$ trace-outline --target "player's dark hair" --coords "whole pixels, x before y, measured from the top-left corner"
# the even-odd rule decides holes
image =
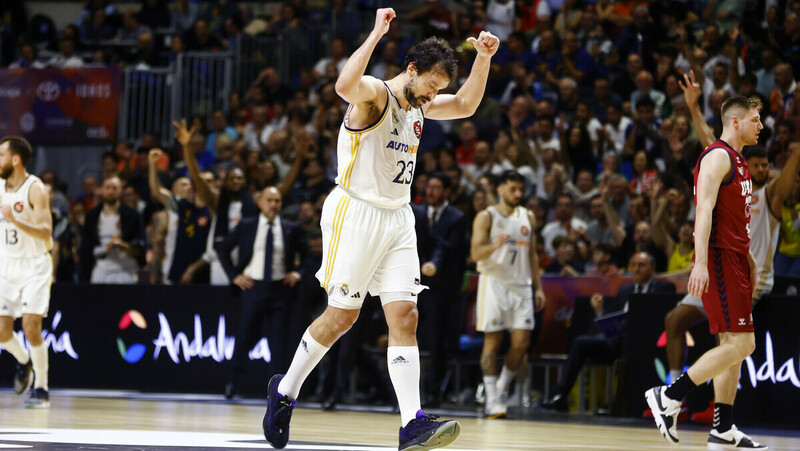
[[[502,173],[496,178],[496,186],[500,186],[509,181],[518,182],[524,184],[524,177],[518,172],[514,170],[507,170]]]
[[[455,52],[444,39],[437,37],[430,37],[411,47],[406,56],[405,61],[405,67],[413,62],[419,75],[432,70],[436,70],[437,66],[441,65],[451,82],[457,78],[458,69],[457,58]]]
[[[8,142],[9,149],[12,154],[20,157],[23,166],[26,166],[33,153],[31,145],[25,138],[18,136],[7,136],[0,139],[0,145]]]

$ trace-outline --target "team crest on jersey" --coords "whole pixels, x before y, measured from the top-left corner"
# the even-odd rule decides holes
[[[504,228],[504,222],[499,220],[497,224],[499,228]]]
[[[530,232],[529,228],[527,226],[523,225],[520,230],[523,236],[528,236]]]
[[[22,213],[24,208],[23,204],[20,202],[16,202],[13,207],[15,212],[20,213]]]
[[[414,132],[418,140],[421,136],[422,128],[420,121],[419,122],[418,120],[414,122],[413,127]]]
[[[201,227],[205,227],[208,223],[208,219],[206,216],[202,216],[198,218],[198,225]]]
[[[759,201],[759,199],[758,195],[754,194],[752,194],[752,203],[758,203]]]
[[[342,284],[341,288],[340,286],[340,291],[343,296],[346,296],[349,292],[349,288],[347,284]]]
[[[396,112],[393,108],[392,111],[392,119],[393,123],[397,124],[399,121],[398,117],[397,116]]]
[[[738,167],[738,173],[739,171],[740,175],[743,175],[744,170],[745,169],[741,166]]]

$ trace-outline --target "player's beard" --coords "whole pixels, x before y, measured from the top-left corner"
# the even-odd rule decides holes
[[[422,98],[416,95],[413,91],[413,84],[410,80],[404,87],[404,94],[407,100],[413,108],[419,108],[422,106],[421,101],[423,99],[428,103],[431,99],[426,98]]]
[[[763,186],[767,183],[768,179],[768,176],[760,180],[756,179],[751,173],[751,178],[754,185],[759,187]]]
[[[515,207],[519,206],[520,202],[519,200],[516,200],[512,197],[508,197],[502,196],[501,198],[505,204],[512,208],[517,208]]]
[[[0,169],[0,178],[7,180],[13,173],[13,166],[10,164],[6,166],[1,168]]]

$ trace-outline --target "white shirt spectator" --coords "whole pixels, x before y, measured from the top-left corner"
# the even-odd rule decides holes
[[[515,13],[515,1],[507,0],[503,3],[496,0],[489,0],[486,7],[486,30],[494,34],[501,42],[505,42],[514,29]]]
[[[260,281],[264,279],[264,265],[266,258],[266,244],[269,223],[267,218],[262,213],[259,217],[252,258],[243,272],[244,275],[249,276],[252,280]],[[280,218],[276,216],[273,220],[272,225],[273,243],[272,266],[272,281],[281,280],[286,276],[284,253],[284,244]]]
[[[544,242],[545,252],[550,256],[555,258],[556,257],[552,242],[557,236],[568,236],[568,230],[558,221],[551,221],[545,225],[541,232]],[[570,225],[573,229],[585,231],[588,227],[586,222],[573,216],[570,221]]]
[[[622,116],[618,126],[616,127],[609,123],[604,124],[604,128],[610,139],[614,144],[613,148],[617,154],[621,154],[626,140],[628,131],[633,125],[633,121],[626,116]]]

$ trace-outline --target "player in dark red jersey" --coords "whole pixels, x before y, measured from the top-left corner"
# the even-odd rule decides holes
[[[698,160],[694,173],[696,215],[695,220],[695,259],[688,285],[688,293],[701,298],[708,317],[711,333],[719,333],[719,345],[706,353],[670,386],[657,386],[644,393],[652,411],[659,431],[670,443],[678,443],[676,425],[683,398],[695,387],[713,378],[716,397],[714,423],[708,439],[708,449],[767,449],[736,428],[732,421],[732,408],[737,388],[740,363],[756,349],[751,309],[751,298],[757,272],[756,262],[749,250],[750,238],[750,206],[752,199],[752,183],[747,163],[741,153],[743,146],[756,144],[763,126],[760,120],[761,101],[745,97],[732,97],[723,104],[721,110],[723,129],[721,138],[705,149]]]

